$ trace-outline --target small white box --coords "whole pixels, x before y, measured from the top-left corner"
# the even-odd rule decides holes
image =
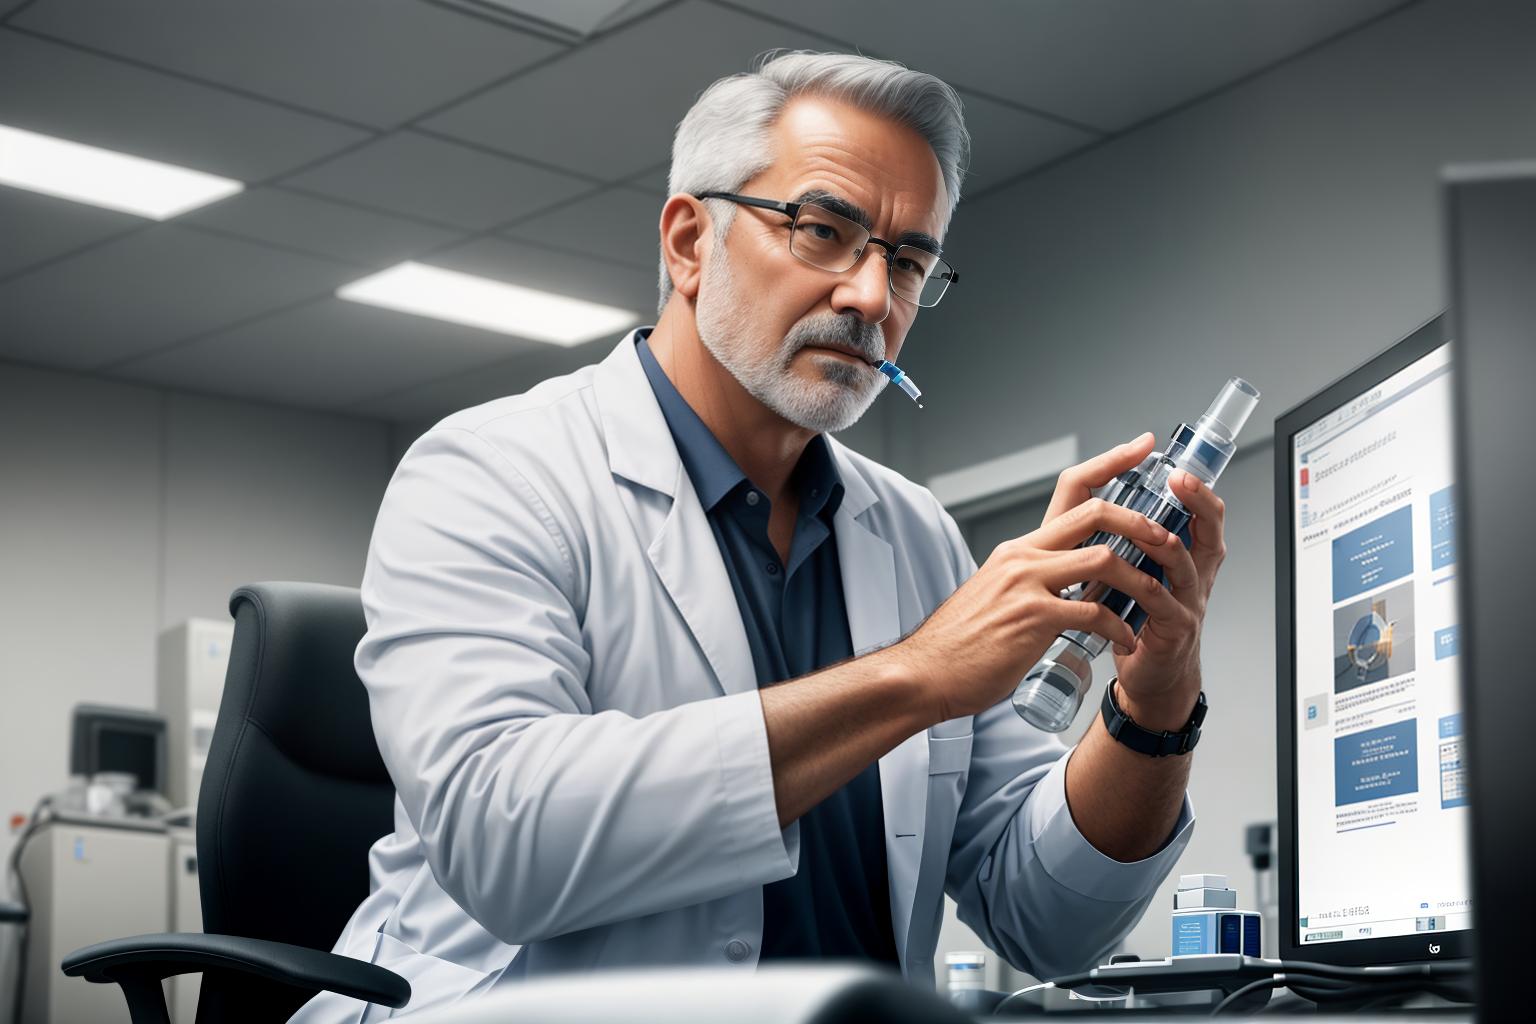
[[[1178,887],[1179,891],[1198,889],[1223,889],[1228,888],[1228,877],[1221,874],[1187,874],[1180,876]]]
[[[1234,889],[1198,888],[1176,891],[1174,909],[1179,910],[1204,909],[1236,909],[1237,893]]]

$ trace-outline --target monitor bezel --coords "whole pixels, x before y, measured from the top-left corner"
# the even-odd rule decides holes
[[[1472,929],[1464,929],[1303,945],[1300,941],[1299,917],[1296,784],[1296,706],[1298,686],[1295,674],[1294,571],[1295,499],[1291,456],[1296,433],[1450,341],[1444,314],[1434,317],[1406,337],[1277,418],[1274,433],[1276,556],[1276,701],[1278,769],[1278,893],[1277,948],[1280,958],[1355,966],[1440,961],[1468,956],[1472,953]]]

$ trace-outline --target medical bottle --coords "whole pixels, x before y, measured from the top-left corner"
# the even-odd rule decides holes
[[[1190,515],[1168,484],[1174,470],[1185,470],[1212,487],[1234,453],[1236,438],[1260,398],[1259,392],[1244,379],[1231,377],[1204,415],[1193,426],[1180,422],[1164,452],[1154,452],[1133,469],[1111,481],[1102,496],[1104,500],[1136,510],[1179,537],[1188,547]],[[1026,721],[1048,732],[1062,732],[1072,723],[1093,681],[1092,662],[1111,642],[1092,632],[1070,630],[1059,635],[1016,689],[1012,706]],[[1069,599],[1101,602],[1138,632],[1148,616],[1130,597],[1099,582],[1088,582],[1062,594]],[[1161,581],[1163,568],[1122,536],[1100,531],[1079,546],[1108,544],[1116,554]]]

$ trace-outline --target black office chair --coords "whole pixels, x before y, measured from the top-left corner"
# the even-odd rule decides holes
[[[317,991],[326,990],[397,1008],[411,998],[407,981],[384,968],[328,952],[368,888],[367,852],[374,841],[392,828],[393,788],[374,741],[366,693],[353,668],[353,653],[365,629],[359,594],[354,588],[302,583],[261,583],[237,589],[229,602],[236,625],[227,676],[198,800],[197,844],[204,933],[152,934],[98,943],[73,952],[63,960],[64,974],[122,986],[134,1024],[169,1024],[160,980],[177,974],[203,972],[197,1022],[283,1022]]]

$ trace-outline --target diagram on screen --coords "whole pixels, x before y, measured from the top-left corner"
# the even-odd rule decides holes
[[[1414,615],[1412,585],[1410,581],[1384,592],[1340,606],[1334,610],[1334,693],[1341,693],[1411,671],[1414,667]]]

